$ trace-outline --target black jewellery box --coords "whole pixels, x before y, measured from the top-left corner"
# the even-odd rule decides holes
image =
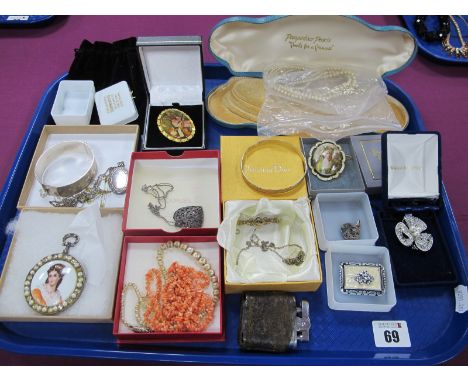
[[[395,283],[400,286],[456,285],[457,275],[439,221],[439,216],[443,208],[443,202],[441,198],[442,183],[441,176],[441,141],[439,132],[390,132],[382,135],[382,181],[384,205],[378,216],[385,241],[391,256]]]
[[[202,40],[200,36],[190,36],[170,37],[164,36],[162,37],[138,37],[137,44],[141,63],[145,77],[146,87],[148,94],[148,102],[141,146],[141,150],[172,150],[201,149],[205,148],[204,139],[204,116],[205,112],[202,46]]]

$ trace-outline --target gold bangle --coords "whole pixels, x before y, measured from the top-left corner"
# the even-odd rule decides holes
[[[307,173],[307,163],[306,159],[302,153],[295,147],[291,144],[287,142],[279,140],[273,139],[266,140],[262,140],[248,147],[242,156],[240,164],[240,168],[242,176],[245,182],[253,189],[257,191],[262,193],[273,194],[281,194],[286,193],[292,190],[300,185],[304,179]],[[289,186],[281,188],[265,188],[258,185],[251,181],[247,176],[244,170],[246,160],[251,153],[260,148],[266,145],[270,145],[275,144],[287,149],[291,151],[298,156],[299,156],[303,164],[304,171],[301,177],[293,184]]]

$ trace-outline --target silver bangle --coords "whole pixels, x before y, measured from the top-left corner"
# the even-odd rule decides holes
[[[68,141],[59,143],[51,147],[42,153],[36,163],[34,171],[35,178],[41,185],[44,192],[51,196],[69,197],[76,194],[84,189],[90,184],[97,174],[97,166],[94,154],[90,147],[86,143],[77,141]],[[80,174],[76,174],[75,181],[65,184],[50,184],[44,180],[48,171],[53,167],[55,162],[62,157],[73,153],[78,154],[84,154],[88,157],[89,165],[84,172]],[[67,169],[67,173],[76,170],[72,167]]]

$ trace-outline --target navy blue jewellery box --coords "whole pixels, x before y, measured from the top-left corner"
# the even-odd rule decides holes
[[[383,206],[378,216],[383,238],[390,253],[394,274],[395,283],[400,286],[416,286],[455,285],[457,281],[457,276],[439,220],[443,209],[443,202],[441,196],[442,185],[441,160],[441,141],[439,132],[389,132],[382,135],[382,148]],[[433,242],[431,248],[426,251],[419,250],[415,244],[420,232],[409,239],[408,246],[404,245],[397,236],[396,227],[401,221],[407,227],[409,215],[422,220],[428,227],[422,232],[432,235]]]

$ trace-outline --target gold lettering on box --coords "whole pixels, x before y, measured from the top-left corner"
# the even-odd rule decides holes
[[[413,165],[408,167],[406,166],[390,166],[390,169],[394,171],[403,171],[407,170],[414,171],[422,171],[424,167],[416,165]]]
[[[292,170],[289,168],[284,167],[281,165],[273,165],[269,167],[254,167],[247,165],[244,166],[244,171],[251,173],[264,174],[279,174],[290,173]]]
[[[107,112],[110,113],[118,109],[123,107],[123,101],[119,92],[115,94],[110,94],[103,97]]]
[[[371,149],[371,152],[370,152],[373,157],[374,157],[379,161],[381,161],[381,151],[376,149]]]
[[[301,35],[295,35],[290,33],[286,35],[284,40],[289,46],[292,49],[297,49],[310,50],[315,52],[324,51],[329,51],[333,50],[334,46],[331,38],[320,36],[313,36],[305,34]]]

